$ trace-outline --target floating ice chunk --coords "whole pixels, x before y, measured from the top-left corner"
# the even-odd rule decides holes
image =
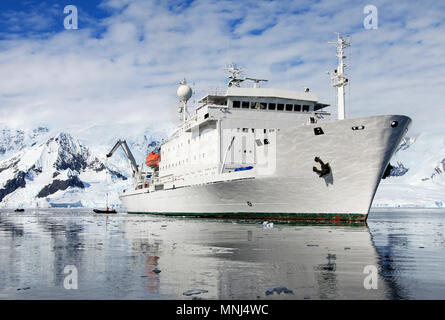
[[[189,296],[203,293],[207,293],[208,292],[207,290],[199,289],[192,289],[194,290],[189,290],[183,293],[183,295]]]
[[[275,225],[271,222],[265,221],[263,223],[263,228],[268,229],[272,229],[274,226]]]

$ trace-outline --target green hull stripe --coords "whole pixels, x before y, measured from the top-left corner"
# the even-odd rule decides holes
[[[251,219],[274,220],[287,220],[292,221],[292,220],[315,221],[354,221],[361,222],[366,221],[367,214],[337,214],[315,213],[254,213],[250,212],[246,213],[234,212],[202,213],[169,212],[127,212],[130,214],[146,214],[170,216],[183,216],[196,217],[209,218],[232,219]]]

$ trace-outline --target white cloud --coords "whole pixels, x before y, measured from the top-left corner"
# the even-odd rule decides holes
[[[110,11],[110,17],[96,21],[96,27],[104,30],[98,38],[95,26],[60,32],[43,37],[33,36],[14,37],[0,41],[0,123],[16,126],[31,126],[43,123],[62,128],[81,123],[86,125],[115,123],[143,125],[177,120],[176,107],[176,87],[182,76],[195,83],[195,90],[200,95],[226,81],[222,66],[233,61],[242,65],[249,75],[270,79],[268,86],[299,89],[307,85],[324,102],[334,104],[333,91],[325,72],[336,67],[335,49],[327,44],[327,40],[333,40],[335,31],[352,34],[353,45],[349,59],[351,78],[349,116],[360,116],[385,113],[402,113],[414,118],[413,130],[438,129],[444,121],[444,103],[440,95],[445,90],[445,76],[441,73],[445,66],[444,5],[436,2],[411,3],[380,1],[374,3],[379,10],[379,30],[365,30],[362,25],[365,2],[339,1],[251,1],[224,1],[197,0],[191,3],[151,1],[107,0],[100,6]],[[93,21],[89,14],[89,26]]]

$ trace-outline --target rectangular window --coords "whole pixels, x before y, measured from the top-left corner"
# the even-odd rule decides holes
[[[295,104],[294,107],[294,111],[300,112],[301,110],[301,105],[297,104]]]
[[[293,111],[293,105],[291,104],[286,104],[286,111]]]
[[[276,104],[274,103],[269,103],[269,110],[275,110],[276,108]]]
[[[303,105],[303,112],[309,112],[309,105]]]
[[[247,133],[248,132],[248,128],[244,128],[243,127],[242,132],[246,132]]]
[[[257,102],[252,102],[251,104],[251,108],[254,109],[259,109],[259,103]]]
[[[263,110],[267,109],[267,103],[262,102],[261,104],[260,102],[260,109]]]
[[[240,108],[240,101],[233,101],[233,108]]]
[[[277,110],[281,111],[284,110],[284,104],[277,104]]]
[[[249,108],[249,102],[247,101],[243,101],[242,104],[242,108]]]

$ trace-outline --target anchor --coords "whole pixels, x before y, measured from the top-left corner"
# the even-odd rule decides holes
[[[322,177],[329,174],[331,171],[331,169],[329,163],[324,163],[317,155],[314,160],[316,162],[320,164],[321,168],[322,169],[318,169],[318,168],[314,166],[312,170],[320,176],[318,177]]]

